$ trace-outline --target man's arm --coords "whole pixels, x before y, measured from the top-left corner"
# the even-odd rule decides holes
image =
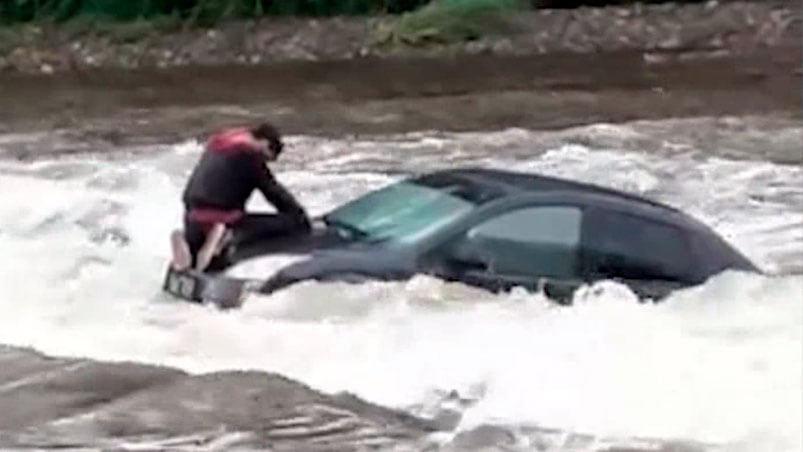
[[[309,227],[309,219],[304,209],[296,199],[283,185],[278,182],[268,168],[260,161],[257,167],[257,189],[261,192],[268,202],[274,205],[279,213],[290,216],[300,224]]]

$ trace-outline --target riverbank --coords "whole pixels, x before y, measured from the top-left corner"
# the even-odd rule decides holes
[[[150,22],[98,27],[56,26],[42,24],[0,29],[0,71],[29,74],[44,73],[84,72],[99,69],[119,69],[215,66],[261,66],[279,62],[403,58],[439,58],[466,55],[518,56],[569,53],[644,52],[646,58],[663,58],[662,54],[694,53],[700,55],[749,54],[767,49],[800,45],[801,27],[800,4],[789,0],[713,2],[681,5],[670,3],[646,6],[641,5],[555,10],[547,9],[530,11],[505,17],[503,26],[490,27],[474,40],[459,42],[438,42],[422,37],[411,42],[388,42],[390,17],[338,17],[325,19],[275,18],[226,22],[209,29],[180,27]]]
[[[75,34],[68,28],[26,27],[0,42],[0,100],[6,107],[0,111],[0,133],[41,131],[70,134],[75,145],[64,151],[111,150],[120,145],[184,140],[225,124],[268,119],[280,124],[286,133],[332,135],[401,133],[425,129],[449,131],[488,130],[510,127],[549,129],[594,123],[675,117],[739,115],[778,115],[800,118],[801,48],[801,7],[785,0],[753,2],[745,1],[532,11],[513,17],[505,35],[488,35],[468,43],[385,46],[369,42],[379,18],[281,19],[229,22],[210,30],[190,29],[121,28]],[[3,153],[23,157],[42,151],[14,148]]]
[[[768,115],[800,119],[799,48],[787,48],[750,55],[727,55],[705,59],[674,58],[663,61],[646,60],[641,53],[524,56],[518,57],[468,56],[440,59],[284,63],[261,67],[143,69],[130,71],[102,70],[51,77],[46,75],[0,74],[0,102],[8,107],[0,110],[0,133],[45,132],[42,140],[3,143],[3,155],[27,159],[43,153],[112,152],[120,147],[184,141],[225,125],[268,119],[279,124],[285,133],[330,136],[400,133],[424,130],[452,131],[495,130],[512,127],[531,129],[555,129],[594,123],[677,117]],[[801,156],[787,158],[798,162]]]

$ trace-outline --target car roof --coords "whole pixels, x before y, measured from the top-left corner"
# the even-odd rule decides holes
[[[708,229],[703,224],[676,208],[641,196],[610,188],[551,176],[497,169],[475,168],[462,168],[436,171],[423,175],[421,179],[426,179],[426,184],[457,179],[470,182],[474,185],[497,192],[493,199],[497,199],[518,196],[523,194],[555,192],[568,193],[576,195],[599,195],[614,201],[623,202],[636,210],[647,211],[653,214],[662,214],[671,217],[675,223],[679,222],[692,229]]]

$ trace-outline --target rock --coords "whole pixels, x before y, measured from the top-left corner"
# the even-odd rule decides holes
[[[429,423],[406,414],[366,403],[356,397],[324,395],[302,384],[275,374],[256,372],[224,372],[193,376],[171,368],[127,363],[105,363],[79,359],[48,358],[33,352],[0,346],[0,382],[5,388],[0,394],[0,406],[12,406],[17,408],[0,412],[0,440],[5,448],[34,443],[43,448],[72,444],[99,448],[120,443],[114,439],[124,437],[129,444],[141,438],[144,443],[155,438],[193,438],[196,446],[213,444],[282,450],[356,450],[361,445],[372,444],[381,449],[392,450],[394,446],[417,443],[433,430]]]
[[[458,410],[445,409],[438,412],[433,421],[437,427],[438,430],[446,431],[450,431],[457,427],[459,423],[462,418],[462,414]]]
[[[515,435],[509,430],[501,427],[490,425],[483,425],[474,429],[459,433],[449,445],[447,450],[452,451],[477,451],[489,448],[515,444],[516,440]]]

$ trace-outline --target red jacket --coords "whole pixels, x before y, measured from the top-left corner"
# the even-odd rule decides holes
[[[254,190],[259,190],[279,213],[295,217],[301,223],[308,224],[308,219],[305,211],[294,197],[276,180],[266,164],[265,159],[258,144],[247,128],[231,128],[212,135],[206,143],[206,148],[190,177],[183,194],[183,200],[190,219],[204,223],[223,222],[229,224],[233,223],[243,216],[246,203]]]

